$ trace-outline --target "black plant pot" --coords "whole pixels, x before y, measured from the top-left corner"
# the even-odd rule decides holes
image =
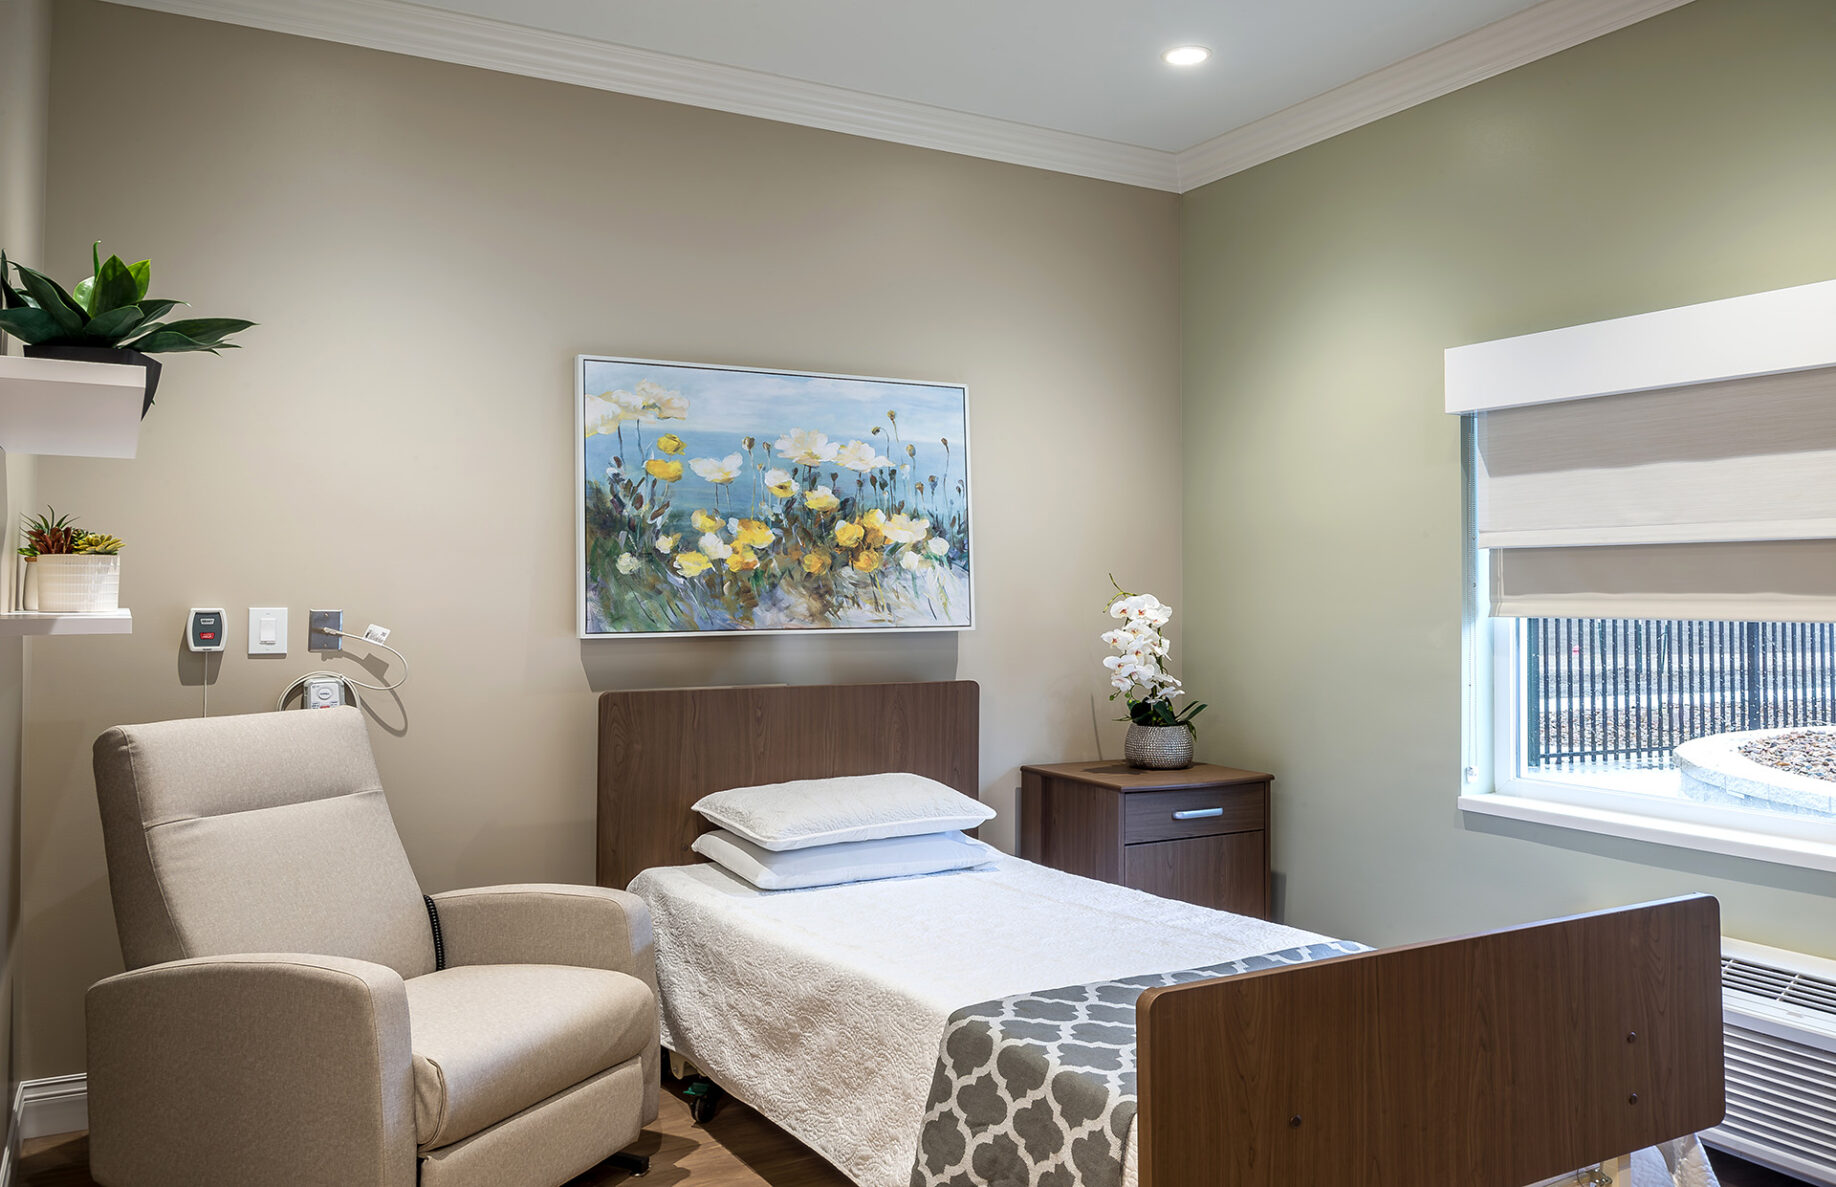
[[[123,347],[56,346],[51,345],[25,345],[22,353],[27,357],[53,358],[80,361],[135,365],[145,368],[146,377],[142,419],[152,406],[161,371],[161,363],[156,358],[134,349]]]

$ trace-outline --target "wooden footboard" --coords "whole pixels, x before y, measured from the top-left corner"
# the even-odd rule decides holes
[[[1709,896],[1694,896],[1433,943],[1392,949],[1148,991],[1138,1002],[1140,1167],[1142,1187],[1519,1187],[1714,1125],[1724,1112],[1718,902]]]

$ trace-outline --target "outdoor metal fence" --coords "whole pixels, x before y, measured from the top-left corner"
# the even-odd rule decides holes
[[[1595,764],[1656,768],[1669,767],[1674,746],[1709,733],[1826,724],[1836,721],[1836,624],[1800,623],[1539,618],[1524,620],[1522,628],[1526,717],[1526,766],[1564,768]]]

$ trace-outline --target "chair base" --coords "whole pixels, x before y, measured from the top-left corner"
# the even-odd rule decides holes
[[[613,1167],[625,1171],[635,1178],[647,1175],[650,1169],[650,1156],[626,1152],[620,1152],[612,1155],[606,1162]]]

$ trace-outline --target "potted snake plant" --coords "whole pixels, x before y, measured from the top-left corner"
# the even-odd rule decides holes
[[[256,324],[239,318],[159,320],[184,301],[148,297],[150,260],[127,264],[118,255],[101,260],[98,242],[92,246],[92,275],[68,290],[44,274],[11,260],[0,251],[0,330],[21,340],[25,356],[137,365],[146,372],[142,417],[151,406],[162,368],[154,354],[218,350],[237,346],[226,339]]]
[[[22,525],[23,543],[18,551],[27,567],[22,600],[24,609],[46,612],[75,613],[113,612],[119,609],[120,539],[108,534],[89,532],[48,508],[46,513],[28,518]]]

